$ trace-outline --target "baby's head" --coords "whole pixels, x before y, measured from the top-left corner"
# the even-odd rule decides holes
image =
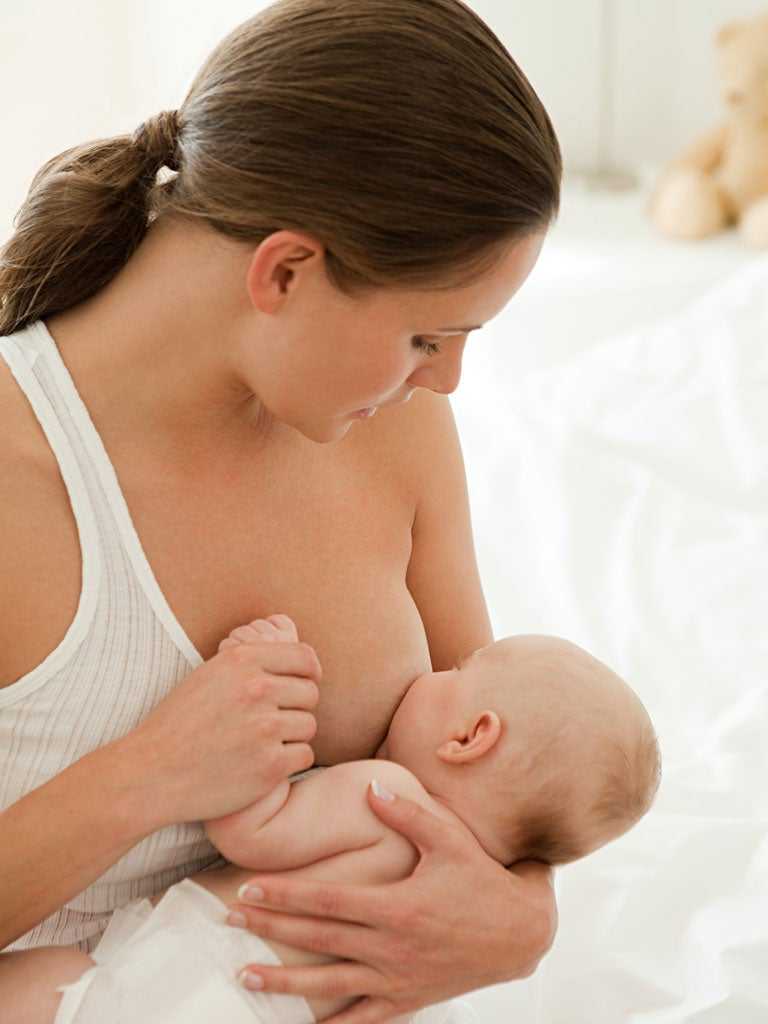
[[[475,651],[452,670],[424,674],[413,681],[394,714],[386,739],[376,755],[409,767],[429,792],[462,818],[489,854],[504,864],[527,858],[560,865],[584,856],[630,829],[650,808],[660,781],[660,757],[655,733],[646,710],[633,690],[604,664],[567,640],[545,636],[512,636]]]

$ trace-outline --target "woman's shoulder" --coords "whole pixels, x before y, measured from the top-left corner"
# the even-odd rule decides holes
[[[12,467],[18,469],[22,466],[51,469],[56,466],[56,461],[43,429],[26,395],[5,359],[0,357],[0,460],[0,466],[4,471]]]

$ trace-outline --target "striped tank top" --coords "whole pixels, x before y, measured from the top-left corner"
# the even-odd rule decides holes
[[[127,734],[203,660],[165,599],[145,555],[109,457],[53,339],[42,319],[13,334],[0,339],[0,352],[30,404],[57,459],[78,529],[82,564],[81,591],[76,615],[60,644],[33,670],[0,692],[0,810],[7,808],[90,752]],[[168,826],[140,841],[86,889],[6,948],[14,951],[44,945],[68,945],[90,953],[96,946],[114,910],[134,900],[155,895],[182,879],[208,867],[226,863],[207,838],[199,821]]]

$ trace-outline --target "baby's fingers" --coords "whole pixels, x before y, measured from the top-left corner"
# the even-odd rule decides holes
[[[298,642],[298,635],[295,625],[291,619],[284,615],[274,615],[266,619],[258,619],[232,630],[227,638],[220,643],[218,650],[220,651],[239,644],[282,641],[283,642]]]
[[[296,626],[294,622],[289,616],[282,614],[275,614],[268,617],[267,621],[272,624],[283,633],[290,637],[294,642],[298,642],[298,634]]]
[[[237,627],[228,637],[221,641],[218,648],[219,652],[228,648],[245,644],[249,644],[268,642],[272,643],[282,639],[274,629],[261,631],[255,629],[250,626],[244,626],[242,627]]]

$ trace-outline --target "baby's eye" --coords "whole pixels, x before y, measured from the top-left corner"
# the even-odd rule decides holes
[[[441,349],[439,345],[425,341],[420,335],[413,340],[413,346],[419,350],[427,352],[427,354],[431,356],[439,353]]]

